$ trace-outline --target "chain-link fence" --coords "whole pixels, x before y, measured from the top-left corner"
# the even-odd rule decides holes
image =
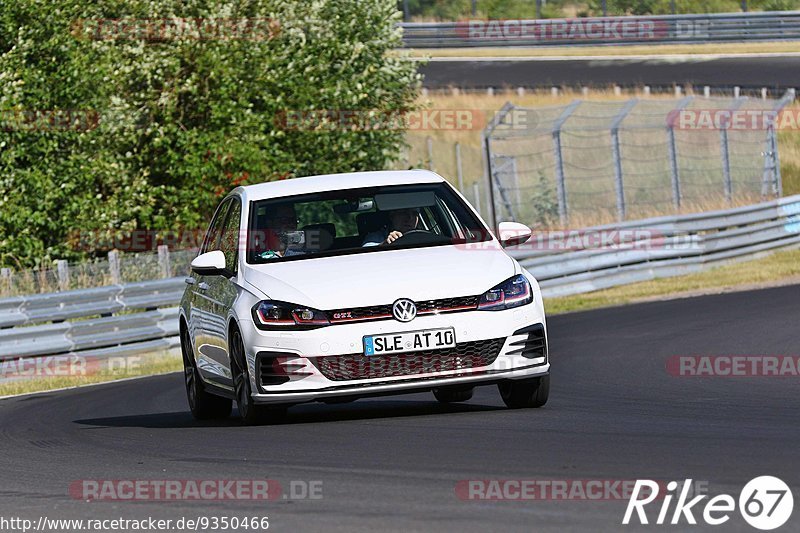
[[[780,100],[687,97],[673,100],[639,100],[604,102],[575,101],[565,106],[524,108],[506,104],[484,132],[484,156],[493,185],[495,219],[549,226],[558,224],[576,227],[683,212],[702,211],[727,205],[743,205],[782,195],[776,132],[783,108],[795,98],[791,90]]]
[[[4,297],[54,292],[63,290],[91,288],[124,283],[147,281],[189,274],[191,261],[197,256],[197,250],[186,250],[172,251],[162,248],[159,252],[145,253],[132,253],[110,252],[107,258],[84,263],[70,264],[65,261],[56,261],[53,268],[24,270],[17,271],[6,268],[0,269],[0,297]]]

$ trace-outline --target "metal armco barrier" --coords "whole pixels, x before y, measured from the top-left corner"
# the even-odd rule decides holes
[[[506,46],[534,46],[612,44],[683,43],[768,40],[800,40],[800,11],[766,12],[615,17],[559,19],[517,20],[470,20],[454,22],[420,23],[402,23],[404,46],[408,48],[444,48]]]
[[[662,217],[587,228],[579,231],[580,239],[564,234],[535,232],[531,241],[508,251],[539,280],[544,296],[549,297],[581,293],[635,282],[696,272],[725,261],[750,259],[779,248],[800,247],[800,199],[799,195],[739,208],[688,215]],[[89,358],[112,357],[178,347],[178,305],[184,288],[182,277],[163,280],[0,300],[0,351],[0,360],[50,355],[73,354]],[[600,242],[608,235],[613,236],[614,246],[593,247],[592,242]]]
[[[110,315],[122,311],[136,309],[153,309],[161,307],[177,305],[183,293],[185,286],[183,278],[175,278],[94,288],[0,299],[0,328],[65,320],[96,315]]]
[[[579,237],[555,233],[508,251],[538,279],[544,296],[552,297],[583,293],[636,282],[697,272],[724,262],[756,258],[776,249],[800,247],[800,195],[746,207],[680,216],[668,216],[589,228],[579,231]],[[602,247],[581,246],[582,242],[592,241],[595,235],[598,241],[606,237],[615,237],[618,244]]]
[[[60,354],[78,354],[88,357],[96,357],[102,354],[125,355],[178,347],[178,305],[185,285],[181,277],[153,281],[11,298],[0,300],[0,339],[0,360]]]

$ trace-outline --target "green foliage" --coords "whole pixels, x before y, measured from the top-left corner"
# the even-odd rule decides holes
[[[222,194],[237,185],[295,176],[381,168],[397,156],[405,134],[400,130],[298,131],[286,128],[280,120],[287,112],[317,110],[377,110],[398,114],[412,107],[420,80],[413,62],[392,52],[400,43],[396,5],[393,0],[235,1],[207,0],[106,0],[93,4],[76,0],[15,0],[0,9],[0,265],[31,266],[57,258],[80,259],[86,254],[69,241],[77,230],[110,233],[118,230],[202,228]],[[78,21],[163,19],[182,18],[271,21],[264,38],[196,38],[189,34],[160,40],[127,38],[97,40]],[[54,128],[11,119],[28,110],[83,110],[73,116],[100,116],[95,128]]]
[[[761,0],[757,2],[753,2],[757,7],[765,11],[788,11],[800,9],[800,0]]]
[[[544,174],[540,172],[538,176],[538,182],[530,198],[530,204],[532,208],[531,218],[537,226],[552,227],[559,219],[557,194],[554,186],[549,182]]]

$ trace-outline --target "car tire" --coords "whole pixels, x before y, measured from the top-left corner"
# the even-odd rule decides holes
[[[181,326],[180,333],[181,350],[184,368],[184,378],[189,406],[192,416],[197,420],[223,419],[230,416],[232,408],[232,400],[211,394],[205,390],[195,362],[191,341],[186,326]]]
[[[268,406],[256,404],[253,399],[248,367],[245,356],[243,341],[239,331],[235,329],[231,332],[230,347],[231,369],[234,385],[234,392],[239,413],[244,425],[260,425],[278,421],[285,417],[287,409],[282,406]]]
[[[474,391],[474,387],[462,388],[464,387],[444,387],[442,388],[433,389],[433,393],[436,399],[441,403],[449,403],[464,402],[469,400],[473,397]]]
[[[505,405],[510,408],[536,408],[544,406],[547,402],[549,394],[550,378],[549,374],[544,376],[522,380],[508,380],[498,384],[499,391]]]

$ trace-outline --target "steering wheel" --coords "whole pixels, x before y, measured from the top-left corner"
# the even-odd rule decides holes
[[[388,244],[395,245],[399,243],[406,244],[418,244],[428,242],[430,241],[430,236],[434,234],[428,230],[418,229],[413,229],[406,232],[400,237],[391,243]]]

